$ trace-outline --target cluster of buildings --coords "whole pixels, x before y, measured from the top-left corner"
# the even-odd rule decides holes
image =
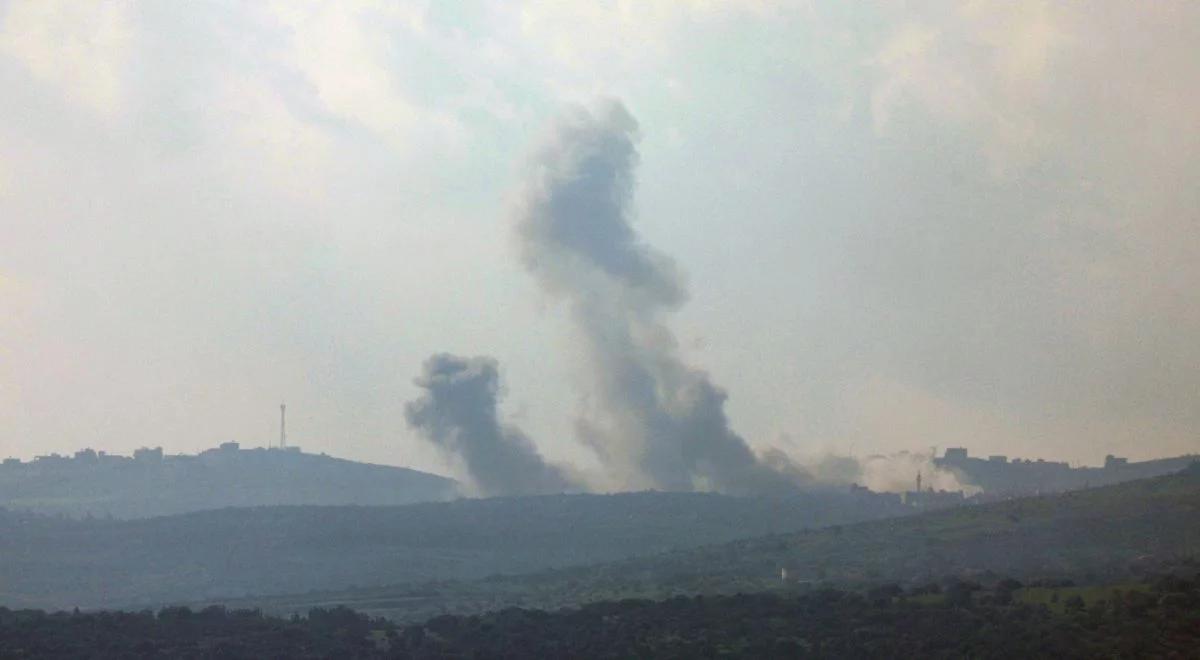
[[[56,453],[35,457],[33,461],[26,463],[17,458],[5,458],[0,464],[0,469],[10,469],[28,466],[43,468],[138,464],[161,464],[164,460],[164,453],[162,447],[149,448],[143,447],[134,451],[132,457],[113,454],[88,448],[74,452],[74,456],[67,456]],[[300,447],[288,445],[286,430],[286,404],[280,404],[280,436],[278,445],[268,445],[267,451],[280,451],[300,454]],[[241,451],[240,443],[231,441],[220,444],[217,448],[207,450],[196,456],[180,455],[165,457],[178,460],[192,459],[211,455],[215,452],[219,456],[228,456]]]
[[[1002,455],[992,455],[985,458],[972,458],[964,447],[947,448],[942,457],[933,459],[938,468],[952,472],[961,482],[977,486],[985,493],[995,495],[1023,495],[1058,492],[1111,484],[1163,475],[1182,470],[1200,456],[1190,455],[1132,463],[1126,458],[1108,455],[1102,467],[1071,467],[1068,463],[1038,459],[1010,459]]]
[[[1200,458],[1197,454],[1139,462],[1130,462],[1127,458],[1108,455],[1102,467],[1072,467],[1066,462],[1016,458],[1010,459],[1003,455],[990,455],[985,458],[971,457],[966,447],[947,448],[942,456],[933,459],[934,468],[952,473],[960,483],[978,488],[978,492],[968,495],[961,490],[936,490],[926,484],[923,488],[921,472],[916,473],[915,489],[902,494],[904,504],[923,509],[935,509],[1023,496],[1088,488],[1165,475],[1185,469]]]
[[[0,469],[41,468],[78,468],[125,465],[149,465],[160,464],[167,460],[185,460],[198,458],[228,456],[243,450],[238,442],[225,442],[215,448],[204,451],[197,455],[165,455],[162,447],[144,448],[136,449],[131,456],[113,454],[88,448],[77,451],[72,455],[65,455],[54,453],[35,457],[32,461],[24,462],[17,458],[5,458],[0,464]],[[271,446],[264,451],[273,452],[300,453],[300,447],[294,446],[277,447]]]
[[[104,451],[96,451],[90,448],[78,450],[71,456],[54,453],[35,457],[32,461],[26,463],[17,458],[6,458],[0,463],[0,467],[9,468],[24,466],[55,467],[111,465],[133,462],[146,463],[162,461],[164,455],[161,447],[142,448],[135,451],[132,457],[108,453]]]

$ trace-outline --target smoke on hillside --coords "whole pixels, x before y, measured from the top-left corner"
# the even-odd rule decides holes
[[[807,475],[778,452],[763,461],[729,425],[724,409],[726,394],[704,371],[683,363],[664,317],[687,299],[683,278],[672,259],[643,242],[633,227],[631,203],[637,160],[637,122],[618,101],[591,108],[573,107],[558,120],[532,155],[513,215],[522,263],[549,298],[567,306],[573,327],[573,348],[584,389],[575,426],[579,439],[598,454],[610,481],[622,487],[745,493],[789,490],[807,480]],[[467,363],[439,355],[431,360],[419,384],[430,392],[409,409],[409,422],[438,444],[461,455],[473,477],[488,493],[538,484],[565,486],[561,472],[545,466],[523,434],[513,429],[504,432],[495,417],[495,362],[486,358]],[[497,454],[503,461],[480,460]]]
[[[683,363],[664,317],[687,298],[684,280],[672,259],[642,241],[633,225],[631,204],[637,160],[637,123],[620,103],[613,101],[593,109],[573,108],[560,118],[532,156],[514,215],[522,263],[548,297],[567,306],[573,327],[573,340],[587,404],[575,421],[579,438],[596,451],[618,484],[674,490],[711,489],[729,492],[757,492],[793,486],[797,474],[785,474],[760,462],[744,440],[730,429],[724,410],[725,394],[704,372]]]
[[[938,466],[930,453],[902,451],[893,454],[862,457],[841,456],[830,454],[802,461],[821,482],[834,485],[854,483],[881,492],[901,492],[915,490],[917,476],[922,475],[922,489],[961,491],[971,494],[979,491],[978,487],[961,481],[953,471]]]
[[[517,428],[503,424],[498,418],[499,376],[496,360],[485,357],[464,358],[448,354],[436,354],[425,362],[422,376],[414,382],[425,391],[421,397],[407,404],[405,410],[408,424],[429,441],[460,460],[476,493],[482,495],[553,493],[578,489],[564,469],[547,463],[527,436]]]

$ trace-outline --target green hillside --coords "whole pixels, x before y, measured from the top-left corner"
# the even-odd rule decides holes
[[[234,508],[138,520],[70,520],[0,511],[0,606],[45,608],[136,607],[182,602],[435,580],[474,579],[498,573],[524,573],[658,553],[741,538],[910,513],[897,499],[842,492],[809,493],[777,498],[740,498],[713,494],[648,492],[611,495],[563,495],[463,500],[392,507],[322,507],[300,506]]]
[[[939,577],[997,574],[1021,578],[1064,577],[1089,581],[1118,581],[1183,557],[1200,556],[1200,468],[1195,465],[1180,474],[1101,488],[822,529],[790,534],[779,534],[579,568],[477,581],[416,585],[253,601],[271,611],[301,611],[313,605],[345,604],[373,614],[414,621],[443,613],[471,613],[511,606],[551,608],[624,598],[660,598],[678,595],[809,589],[826,583],[847,586],[883,582],[915,583]],[[785,567],[790,579],[780,580]]]

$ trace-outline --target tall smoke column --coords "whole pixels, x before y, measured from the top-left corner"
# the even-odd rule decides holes
[[[687,298],[683,281],[673,261],[642,242],[629,221],[638,128],[635,119],[615,100],[592,110],[576,108],[564,114],[532,157],[528,176],[516,204],[515,221],[523,263],[547,294],[568,304],[583,361],[586,408],[575,422],[581,438],[597,451],[611,475],[625,487],[653,487],[671,490],[712,489],[729,492],[757,492],[793,488],[801,474],[787,464],[782,471],[762,464],[741,437],[730,430],[723,408],[726,393],[711,383],[706,373],[685,365],[678,356],[675,338],[662,319],[664,313],[678,307]]]
[[[496,360],[486,357],[465,358],[447,354],[436,354],[425,361],[422,376],[414,381],[425,392],[420,398],[407,404],[405,410],[407,423],[431,442],[450,454],[460,457],[479,495],[508,495],[563,492],[574,489],[571,479],[559,468],[545,462],[527,436],[518,429],[501,424],[498,417],[499,377]]]

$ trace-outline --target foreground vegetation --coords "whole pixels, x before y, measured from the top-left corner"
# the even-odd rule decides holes
[[[766,657],[955,657],[1120,657],[1195,658],[1200,647],[1200,581],[1195,563],[1182,563],[1170,573],[1138,584],[1083,588],[1061,584],[1024,585],[1010,578],[981,583],[952,578],[906,588],[886,583],[865,591],[818,589],[808,593],[678,597],[664,601],[626,600],[551,612],[513,608],[477,616],[440,616],[422,624],[403,627],[342,608],[312,610],[306,617],[277,618],[246,610],[168,608],[157,613],[46,613],[0,609],[0,657],[209,657],[242,658],[392,657],[396,658],[527,657],[625,658]]]
[[[418,657],[595,657],[599,658],[792,657],[866,658],[888,657],[977,658],[1049,657],[1066,658],[1117,657],[1197,657],[1200,647],[1200,581],[1175,577],[1132,588],[1101,590],[1105,595],[1086,602],[1076,594],[1062,599],[1061,608],[1027,602],[1021,583],[1007,578],[989,586],[958,580],[919,586],[907,591],[895,585],[880,586],[863,593],[824,589],[801,595],[768,594],[680,597],[658,602],[635,600],[599,603],[555,613],[514,609],[470,617],[443,616],[404,631],[397,649]]]
[[[151,612],[46,613],[39,610],[10,610],[0,607],[0,658],[128,658],[132,657],[211,658],[271,658],[378,657],[381,644],[375,640],[395,628],[384,622],[378,622],[347,609],[313,610],[307,617],[286,619],[265,616],[253,610],[229,610],[215,606],[196,611],[185,608],[167,608],[155,614]]]

